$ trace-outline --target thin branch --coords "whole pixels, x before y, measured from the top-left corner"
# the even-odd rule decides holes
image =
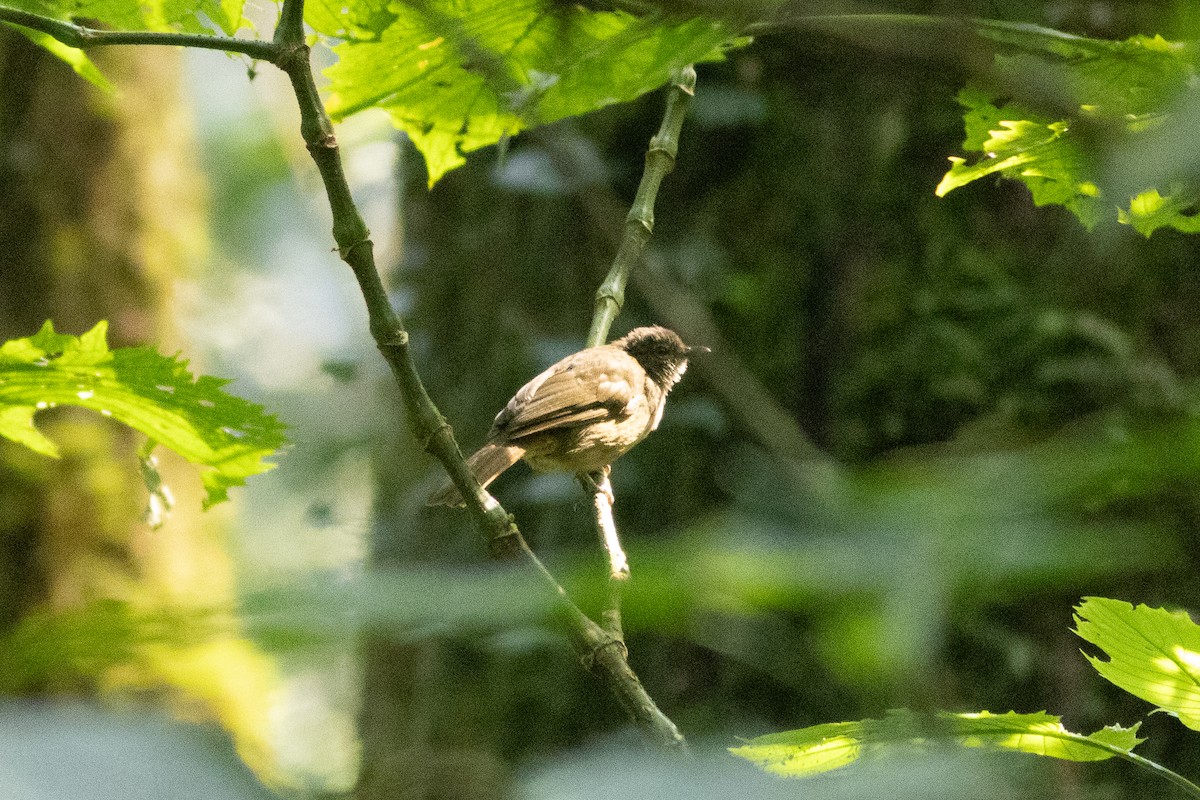
[[[597,290],[593,318],[586,345],[591,348],[605,343],[612,323],[623,306],[625,288],[631,273],[640,261],[654,227],[654,206],[662,181],[674,168],[682,125],[695,90],[696,74],[693,66],[688,65],[673,76],[661,125],[648,147],[643,174],[633,203],[626,217],[625,228],[610,271]],[[622,590],[630,575],[628,561],[620,543],[612,511],[613,495],[608,468],[595,479],[581,477],[581,483],[591,491],[598,534],[609,561],[608,599],[602,614],[603,629],[609,644],[595,651],[605,665],[602,675],[622,700],[627,711],[645,732],[653,733],[661,745],[686,751],[686,741],[674,724],[653,702],[628,664],[621,613]]]
[[[580,477],[581,484],[591,492],[598,536],[609,562],[608,579],[608,600],[606,608],[602,612],[602,627],[615,639],[624,644],[624,634],[621,616],[621,604],[623,588],[630,575],[628,559],[621,545],[612,511],[613,495],[608,469],[593,476]]]
[[[630,572],[627,558],[620,544],[612,511],[613,494],[607,470],[599,474],[599,481],[591,477],[583,483],[594,482],[593,503],[596,514],[597,529],[601,543],[608,556],[610,566],[609,573],[612,580],[628,580]]]
[[[145,45],[178,46],[238,53],[260,60],[273,62],[279,51],[273,43],[260,40],[244,39],[197,34],[145,31],[108,31],[95,29],[0,5],[0,22],[5,22],[45,33],[66,45],[81,49],[107,46],[128,45]]]
[[[610,272],[596,292],[593,320],[587,341],[589,347],[603,344],[607,339],[609,328],[623,306],[625,286],[633,269],[639,262],[654,227],[654,205],[662,180],[674,167],[680,133],[686,112],[695,91],[696,75],[694,68],[689,64],[674,76],[667,100],[667,107],[658,133],[652,138],[646,155],[644,172],[633,203],[627,215],[624,233]]]

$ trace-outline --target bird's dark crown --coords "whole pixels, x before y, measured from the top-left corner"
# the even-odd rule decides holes
[[[647,326],[634,329],[613,343],[624,350],[637,360],[656,383],[663,386],[669,387],[677,381],[681,373],[681,368],[686,365],[689,353],[694,349],[687,346],[675,332],[660,326]]]

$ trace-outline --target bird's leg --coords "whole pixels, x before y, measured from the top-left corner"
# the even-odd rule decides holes
[[[603,493],[610,507],[616,503],[609,477],[611,472],[611,465],[607,465],[597,472],[581,472],[577,474],[577,478],[583,486],[584,490],[590,494]]]

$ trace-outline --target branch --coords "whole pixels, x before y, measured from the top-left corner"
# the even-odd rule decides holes
[[[592,347],[604,344],[612,323],[623,307],[625,287],[634,268],[640,261],[654,226],[654,206],[662,181],[674,168],[682,125],[695,90],[696,72],[689,64],[673,77],[662,122],[657,134],[650,140],[643,173],[634,201],[626,217],[624,232],[608,275],[597,290],[593,318],[586,346]],[[613,493],[607,467],[596,480],[591,476],[580,476],[581,484],[591,490],[598,534],[609,561],[609,590],[606,608],[602,611],[603,629],[609,643],[594,651],[604,664],[602,675],[637,724],[664,746],[686,752],[686,741],[674,724],[654,703],[629,665],[621,615],[622,590],[630,575],[628,562],[620,543],[612,511]]]
[[[260,60],[273,62],[279,52],[274,44],[266,41],[207,35],[148,31],[109,31],[95,29],[0,5],[0,22],[5,22],[45,33],[68,46],[83,49],[106,46],[127,45],[160,45],[188,47],[238,53]]]
[[[654,205],[662,180],[674,167],[682,124],[695,89],[696,75],[694,68],[690,64],[674,76],[667,101],[667,107],[658,133],[651,139],[645,162],[645,168],[632,206],[626,217],[624,233],[611,269],[596,293],[593,321],[586,344],[590,347],[603,344],[613,321],[619,313],[624,303],[624,292],[630,273],[639,262],[654,226]]]
[[[482,487],[466,465],[452,431],[426,391],[412,359],[408,334],[391,306],[374,261],[373,246],[365,224],[351,196],[331,122],[318,95],[303,34],[303,0],[284,0],[274,44],[282,51],[275,63],[288,74],[301,111],[301,133],[324,183],[333,217],[333,235],[342,259],[351,267],[367,306],[370,331],[400,387],[414,436],[443,464],[466,501],[469,510],[496,557],[521,557],[537,572],[560,601],[571,625],[574,642],[586,665],[602,678],[644,733],[663,747],[682,751],[686,743],[674,724],[658,709],[625,660],[624,645],[590,619],[570,600],[569,596],[528,545],[508,512]]]
[[[628,560],[620,542],[612,511],[613,495],[609,474],[611,467],[591,475],[580,475],[579,480],[584,489],[591,492],[598,536],[601,544],[607,555],[609,564],[608,579],[608,603],[602,614],[603,628],[616,640],[624,644],[624,635],[621,617],[621,603],[624,584],[631,577]]]

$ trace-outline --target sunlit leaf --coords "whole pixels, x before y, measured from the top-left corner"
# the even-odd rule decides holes
[[[284,444],[283,425],[260,407],[221,390],[227,381],[209,376],[193,377],[183,361],[161,355],[148,347],[108,349],[105,322],[79,337],[57,334],[49,321],[35,336],[5,342],[0,348],[0,435],[48,456],[57,455],[57,447],[33,425],[36,412],[62,404],[92,409],[134,428],[204,469],[201,476],[207,491],[205,507],[227,499],[227,488],[243,484],[246,478],[275,466],[265,460]]]
[[[117,30],[137,30],[233,34],[245,23],[242,13],[244,0],[4,0],[0,5],[58,20],[77,22],[86,26]],[[11,26],[67,64],[79,75],[103,90],[111,91],[111,84],[84,51],[65,45],[47,34],[17,26]]]
[[[1074,761],[1099,761],[1130,751],[1142,741],[1136,735],[1138,725],[1128,728],[1110,726],[1089,735],[1070,732],[1062,726],[1060,718],[1043,712],[1027,714],[1014,713],[994,714],[987,712],[956,714],[942,712],[931,716],[922,716],[907,710],[893,710],[883,719],[825,724],[788,732],[760,736],[739,747],[731,748],[731,752],[756,764],[765,770],[786,777],[807,777],[847,766],[862,759],[904,749],[926,749],[932,746],[955,746],[1027,753]]]
[[[1188,727],[1200,730],[1200,627],[1183,611],[1174,612],[1105,598],[1088,597],[1076,608],[1075,631],[1080,637],[1104,650],[1109,660],[1088,655],[1089,661],[1101,675],[1119,687],[1177,717]]]
[[[112,91],[112,85],[82,50],[68,46],[56,40],[47,34],[17,26],[16,30],[67,64],[79,75],[97,87],[105,91]]]
[[[1070,128],[1067,122],[1048,119],[1011,105],[998,108],[980,91],[967,89],[960,93],[959,101],[967,110],[966,118],[968,133],[965,148],[984,152],[984,157],[972,163],[961,157],[951,157],[952,166],[935,191],[940,196],[985,176],[994,174],[1023,181],[1029,189],[1036,205],[1056,204],[1068,207],[1089,229],[1101,220],[1105,210],[1096,181],[1088,177],[1087,160],[1077,141],[1068,136]]]
[[[1123,176],[1121,186],[1110,185],[1100,167],[1105,146],[1128,145],[1163,125],[1197,74],[1193,49],[1155,37],[1136,36],[1124,41],[1089,39],[1033,26],[981,21],[971,24],[977,34],[1000,45],[987,88],[964,89],[959,98],[965,108],[966,150],[983,154],[975,159],[951,157],[952,166],[936,190],[939,196],[986,176],[997,175],[1025,182],[1038,205],[1063,204],[1089,228],[1104,218],[1117,218],[1147,235],[1164,225],[1186,231],[1200,230],[1194,211],[1198,193],[1185,185],[1153,186],[1156,176],[1145,176],[1132,197],[1128,192],[1139,176]]]
[[[326,72],[331,81],[328,108],[337,119],[374,106],[389,112],[395,125],[405,131],[425,157],[431,185],[446,172],[464,163],[464,154],[495,143],[522,130],[631,99],[662,86],[676,70],[692,62],[720,59],[735,33],[730,24],[704,18],[670,19],[655,14],[640,18],[619,11],[595,11],[580,5],[537,0],[438,0],[417,4],[348,4],[325,0],[308,5],[307,20],[320,32],[347,40],[335,49],[339,60]]]

